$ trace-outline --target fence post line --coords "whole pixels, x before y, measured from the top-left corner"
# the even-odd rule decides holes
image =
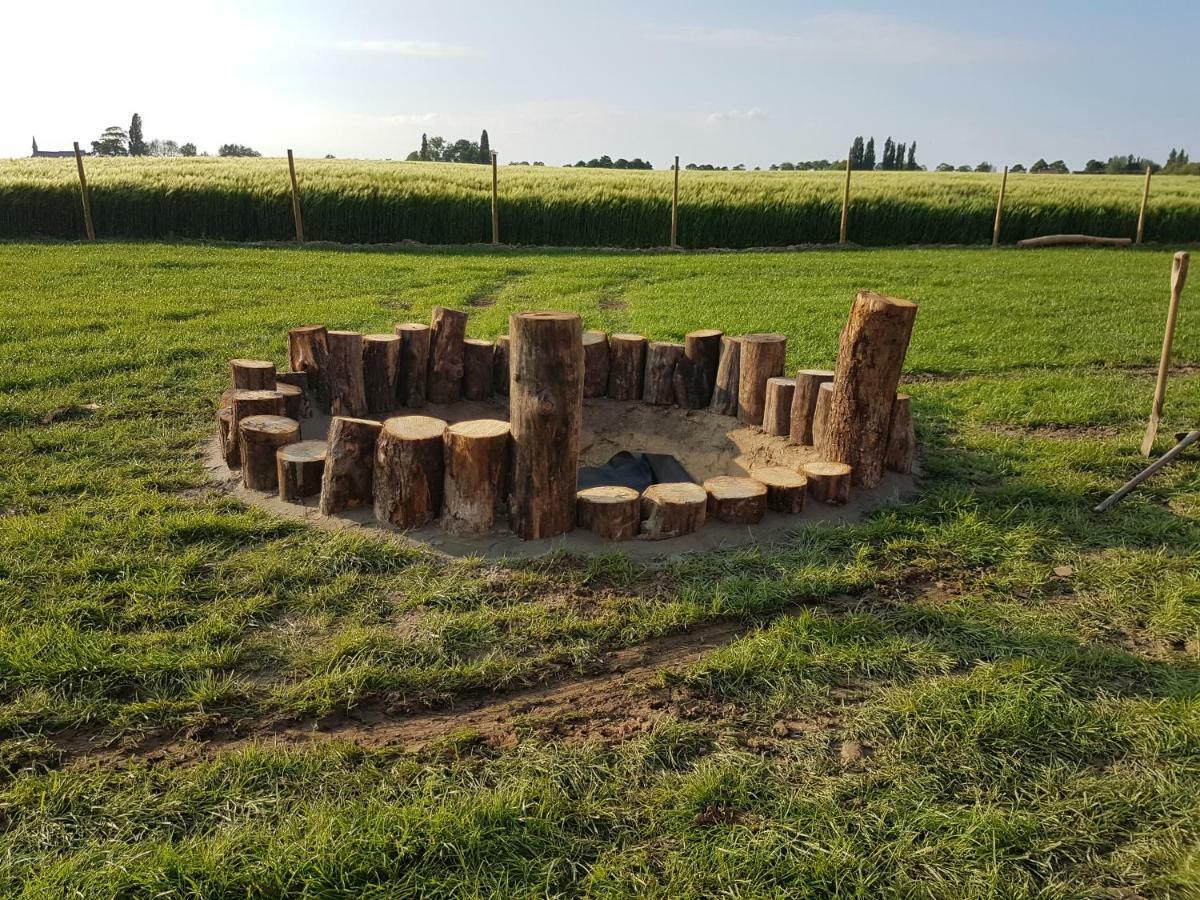
[[[839,244],[847,244],[848,222],[848,213],[852,165],[852,154],[848,154],[846,163],[845,180],[842,204],[839,237]]]
[[[671,220],[670,241],[671,248],[678,249],[677,235],[678,229],[678,207],[679,185],[679,155],[674,156],[673,177],[673,187]]]
[[[1136,240],[1136,244],[1142,244],[1144,235],[1145,223],[1152,172],[1152,168],[1148,165],[1146,169],[1144,186],[1137,225]]]
[[[499,233],[498,200],[498,151],[491,151],[491,158],[492,192],[491,201],[492,244],[497,246],[500,242]]]
[[[294,220],[296,242],[305,243],[303,229],[297,180],[292,148],[288,149],[287,154],[291,186],[292,211]]]
[[[89,241],[95,241],[95,234],[90,203],[90,198],[86,180],[81,150],[78,142],[74,142],[74,151],[80,184],[86,236]]]
[[[1003,171],[1002,182],[998,198],[994,222],[992,244],[993,248],[999,246],[1004,202],[1005,198],[1007,177],[1008,173],[1008,167],[1006,164]]]

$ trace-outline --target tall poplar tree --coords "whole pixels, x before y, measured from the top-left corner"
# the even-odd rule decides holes
[[[491,164],[491,152],[488,133],[486,129],[483,129],[481,135],[479,143],[479,162],[486,164]]]
[[[128,152],[130,156],[143,156],[148,155],[148,147],[144,139],[142,121],[140,114],[134,112],[128,132]]]

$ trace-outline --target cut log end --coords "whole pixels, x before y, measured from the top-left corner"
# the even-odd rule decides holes
[[[452,534],[473,535],[486,533],[492,529],[495,510],[508,482],[510,458],[510,424],[493,418],[458,422],[445,429],[445,474],[443,527]]]
[[[757,467],[751,471],[751,477],[766,486],[767,492],[767,506],[769,510],[786,514],[794,514],[802,512],[807,488],[807,478],[793,470],[782,466]]]
[[[851,481],[851,466],[842,463],[823,461],[818,461],[805,464],[801,468],[801,472],[808,482],[807,489],[809,496],[821,503],[830,504],[845,504],[849,500]]]
[[[767,489],[764,484],[752,478],[737,476],[718,476],[704,481],[704,488],[707,494],[708,515],[720,521],[742,524],[753,524],[759,522],[767,511]]]
[[[241,456],[243,483],[247,489],[263,491],[276,491],[278,486],[277,477],[276,452],[279,448],[300,441],[300,425],[294,420],[283,416],[269,415],[253,415],[239,421],[239,447]]]
[[[325,441],[310,440],[298,442],[279,448],[276,453],[277,477],[280,499],[286,502],[297,503],[308,497],[316,496],[320,493],[327,448]]]
[[[637,535],[640,525],[641,497],[635,489],[619,486],[600,486],[579,491],[577,497],[577,523],[579,527],[589,530],[601,537],[613,540],[628,540]]]
[[[796,384],[794,379],[780,376],[769,378],[767,382],[762,428],[767,434],[778,436],[786,436],[790,433],[792,404]]]
[[[247,390],[266,390],[273,389],[276,381],[276,367],[274,363],[267,361],[247,359],[230,359],[231,381],[233,388]]]
[[[704,488],[691,482],[653,484],[644,491],[641,498],[641,536],[649,540],[667,539],[694,533],[704,525],[707,514],[707,494]]]

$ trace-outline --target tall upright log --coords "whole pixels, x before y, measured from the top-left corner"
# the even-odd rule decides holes
[[[656,341],[650,343],[647,348],[643,389],[643,401],[653,405],[672,405],[675,401],[675,393],[674,376],[676,364],[683,356],[684,344]]]
[[[283,416],[269,415],[254,415],[242,419],[239,425],[239,447],[241,455],[243,482],[247,489],[276,492],[278,486],[277,477],[276,452],[279,448],[300,441],[300,425],[295,420]]]
[[[914,425],[911,410],[911,397],[906,394],[898,394],[895,399],[884,462],[885,468],[903,474],[912,473],[916,442]]]
[[[644,371],[647,348],[647,340],[642,335],[617,333],[609,336],[609,372],[608,397],[615,400],[628,401],[636,401],[642,398]]]
[[[402,338],[398,384],[398,400],[403,407],[420,408],[426,406],[427,396],[427,376],[429,361],[431,330],[429,326],[418,323],[403,323],[395,326],[394,332]]]
[[[558,312],[531,312],[510,315],[510,422],[512,427],[513,455],[510,517],[514,533],[527,540],[550,537],[570,531],[574,527],[583,389],[582,323],[578,314]]]
[[[790,431],[792,402],[795,388],[795,379],[780,376],[768,378],[762,428],[767,434],[786,437]]]
[[[327,328],[323,325],[307,325],[288,330],[288,337],[290,369],[295,372],[305,372],[308,377],[308,389],[315,392],[320,391],[320,373],[327,350]]]
[[[742,336],[739,366],[738,417],[748,424],[761,426],[765,408],[766,386],[769,378],[782,375],[786,356],[786,338],[783,334],[757,333]]]
[[[812,428],[812,445],[814,449],[824,456],[829,453],[829,414],[833,393],[833,381],[821,383],[817,391],[817,398],[814,409]]]
[[[320,440],[309,440],[296,442],[279,449],[276,454],[278,489],[279,498],[286,502],[297,503],[308,497],[320,495],[327,449],[326,441]]]
[[[711,401],[713,391],[716,384],[722,345],[723,332],[716,329],[700,329],[689,332],[685,337],[685,357],[694,371],[697,385],[695,391],[689,391],[688,401],[698,403],[687,407],[693,409],[707,407]]]
[[[283,394],[275,390],[234,390],[230,398],[231,417],[225,448],[225,461],[232,468],[241,467],[240,443],[240,423],[243,419],[256,415],[264,415],[281,416],[285,411]]]
[[[230,363],[231,375],[231,383],[234,389],[253,390],[269,390],[274,389],[276,378],[276,367],[274,363],[260,360],[242,359],[231,359]]]
[[[465,332],[468,318],[467,313],[438,306],[433,309],[431,320],[431,345],[429,363],[427,395],[430,402],[447,404],[457,402],[461,397],[462,386]]]
[[[704,488],[691,482],[655,483],[643,492],[641,500],[641,534],[644,539],[651,540],[667,539],[693,533],[705,524],[707,512],[707,494]]]
[[[740,337],[722,336],[719,363],[710,408],[715,413],[731,416],[736,416],[738,412],[738,396],[740,376],[740,358],[741,342]]]
[[[603,397],[607,393],[610,367],[608,337],[606,332],[590,330],[583,332],[582,340],[584,353],[584,397],[589,398]]]
[[[507,397],[509,389],[509,373],[510,343],[508,334],[496,337],[493,360],[493,389],[496,395]]]
[[[861,291],[853,302],[848,321],[839,338],[839,350],[829,414],[827,457],[851,465],[853,484],[868,488],[876,486],[881,480],[896,393],[917,310],[913,302]]]
[[[479,419],[452,424],[445,430],[444,441],[445,470],[443,527],[452,534],[465,535],[483,534],[492,530],[498,491],[506,481],[504,469],[510,459],[509,448],[511,430],[509,423],[493,419]]]
[[[363,374],[367,408],[371,413],[386,413],[396,408],[397,402],[400,356],[404,340],[396,334],[370,334],[363,337]]]
[[[640,524],[640,496],[638,491],[627,487],[606,485],[589,488],[579,491],[577,497],[577,525],[609,540],[628,540],[637,535]]]
[[[371,504],[373,497],[374,463],[377,439],[383,424],[373,420],[345,417],[334,417],[330,424],[318,511],[323,515],[331,515],[344,510]]]
[[[328,386],[329,408],[332,415],[353,417],[363,415],[367,410],[363,373],[363,337],[361,332],[334,330],[327,332],[328,350],[325,367],[322,372],[322,384]]]
[[[464,366],[462,388],[462,394],[465,399],[476,401],[485,400],[493,395],[493,375],[494,345],[492,341],[477,339],[465,339],[464,344]]]
[[[376,444],[373,493],[375,517],[379,522],[392,524],[402,529],[416,528],[433,520],[440,513],[444,492],[444,454],[443,437],[448,424],[441,419],[427,416],[402,416],[388,419],[384,423]]]
[[[794,444],[813,445],[813,422],[820,386],[833,380],[834,374],[833,370],[801,369],[796,373],[789,432],[789,441]]]

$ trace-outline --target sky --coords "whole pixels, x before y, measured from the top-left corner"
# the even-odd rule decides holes
[[[476,140],[484,127],[502,162],[526,160],[558,165],[602,155],[645,158],[664,169],[678,153],[684,162],[761,166],[782,161],[843,157],[855,134],[917,142],[920,163],[1028,165],[1041,156],[1080,168],[1088,160],[1127,152],[1163,161],[1171,147],[1185,147],[1200,159],[1199,68],[1200,2],[1165,0],[1145,10],[1126,2],[940,3],[685,2],[403,2],[379,0],[194,0],[56,0],[46,3],[0,0],[0,157],[28,156],[33,135],[42,149],[69,149],[75,139],[85,147],[108,125],[127,127],[133,112],[142,114],[146,137],[190,141],[210,152],[231,141],[277,157],[291,147],[300,157],[404,158],[425,133]]]

